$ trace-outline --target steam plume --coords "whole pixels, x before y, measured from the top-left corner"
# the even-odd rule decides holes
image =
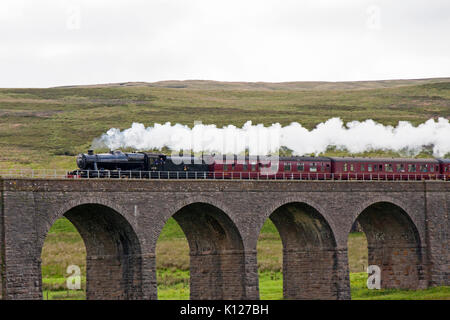
[[[345,125],[340,118],[332,118],[318,125],[310,131],[297,122],[282,127],[278,122],[267,127],[261,124],[253,125],[251,121],[247,121],[241,128],[231,125],[218,128],[214,125],[205,125],[197,122],[192,128],[185,125],[168,123],[162,124],[157,123],[146,128],[142,123],[133,123],[131,127],[122,131],[115,128],[110,129],[100,137],[93,140],[93,148],[99,148],[106,147],[110,149],[131,148],[137,150],[159,149],[166,147],[172,150],[192,150],[196,152],[210,152],[242,154],[247,148],[250,154],[264,155],[275,152],[282,146],[291,149],[295,155],[314,154],[320,154],[332,146],[339,150],[346,150],[352,153],[360,153],[373,150],[391,150],[405,154],[416,155],[426,147],[432,148],[434,156],[441,157],[450,152],[450,126],[449,119],[440,118],[436,121],[431,119],[415,127],[408,121],[399,121],[396,127],[386,126],[371,120],[349,122]]]

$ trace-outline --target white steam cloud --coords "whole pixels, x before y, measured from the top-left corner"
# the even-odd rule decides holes
[[[242,154],[247,148],[251,155],[266,155],[277,152],[281,146],[291,149],[295,155],[318,154],[326,151],[328,147],[333,146],[340,150],[346,150],[352,153],[360,153],[373,150],[391,150],[412,155],[418,154],[424,147],[432,148],[434,156],[441,157],[450,152],[450,126],[449,119],[440,118],[436,121],[431,119],[415,127],[408,121],[399,121],[396,127],[383,125],[372,120],[354,121],[344,124],[340,118],[332,118],[318,125],[310,131],[297,122],[282,127],[278,122],[267,127],[261,124],[253,125],[251,121],[247,121],[240,129],[232,124],[219,129],[214,125],[206,125],[196,122],[192,128],[185,125],[177,124],[173,125],[169,122],[162,124],[156,123],[152,126],[146,128],[142,123],[133,123],[131,127],[122,131],[113,127],[100,137],[93,141],[93,148],[102,148],[106,147],[110,149],[131,148],[137,150],[159,149],[166,147],[172,150],[192,150],[196,152],[213,152],[225,154]]]

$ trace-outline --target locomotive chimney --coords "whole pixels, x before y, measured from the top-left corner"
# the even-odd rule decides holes
[[[95,152],[91,149],[89,150],[88,151],[88,155],[93,155],[94,153]]]

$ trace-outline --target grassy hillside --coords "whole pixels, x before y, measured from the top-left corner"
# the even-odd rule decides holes
[[[184,89],[207,90],[286,90],[347,90],[370,89],[392,88],[396,87],[436,83],[441,82],[449,82],[450,78],[432,78],[429,79],[393,80],[363,81],[333,82],[317,81],[285,82],[272,83],[270,82],[227,82],[204,80],[185,80],[181,81],[177,80],[162,81],[150,83],[144,82],[134,82],[116,83],[96,85],[78,86],[84,88],[105,87],[150,87],[167,88]],[[76,88],[77,86],[66,86],[63,88]]]
[[[226,83],[206,81],[143,83],[131,83],[96,86],[51,88],[45,89],[0,89],[0,167],[5,168],[17,167],[50,168],[66,169],[75,167],[74,155],[87,150],[91,145],[92,140],[113,127],[124,129],[136,121],[149,125],[167,122],[187,124],[191,126],[196,120],[221,126],[229,124],[241,126],[248,120],[267,125],[278,122],[285,126],[295,120],[310,129],[319,123],[333,117],[341,117],[343,121],[373,119],[384,124],[394,125],[400,120],[406,120],[419,124],[431,118],[443,117],[450,118],[450,78],[440,79],[383,81],[371,82],[321,83],[304,82],[274,84],[266,83]],[[389,152],[383,155],[396,155]],[[329,154],[337,154],[330,150]]]

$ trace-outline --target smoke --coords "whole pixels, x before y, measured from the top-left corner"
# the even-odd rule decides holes
[[[115,128],[110,129],[100,137],[93,140],[93,148],[107,148],[111,149],[130,148],[137,150],[159,149],[166,147],[172,150],[192,150],[196,152],[213,152],[225,154],[241,154],[248,149],[250,155],[264,155],[277,152],[282,145],[292,150],[294,155],[320,154],[332,146],[339,150],[345,150],[351,153],[360,153],[373,150],[390,150],[399,152],[403,154],[416,155],[426,148],[432,148],[434,156],[441,157],[450,152],[450,124],[448,119],[440,118],[436,121],[431,119],[417,126],[413,126],[409,121],[399,121],[396,127],[386,126],[371,120],[349,122],[345,125],[340,118],[332,118],[318,125],[310,131],[297,122],[282,127],[278,122],[267,127],[261,124],[253,125],[251,121],[247,121],[241,128],[231,125],[218,128],[214,125],[206,125],[196,122],[192,128],[185,125],[177,124],[173,125],[169,122],[162,124],[156,123],[152,126],[146,128],[142,123],[133,123],[131,127],[122,131]]]

